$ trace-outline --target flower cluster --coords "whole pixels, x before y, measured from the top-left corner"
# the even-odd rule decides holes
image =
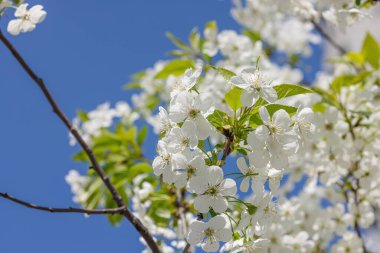
[[[133,111],[126,103],[118,103],[114,109],[107,103],[88,113],[79,113],[74,125],[94,148],[96,154],[123,194],[130,199],[135,214],[149,229],[164,252],[177,252],[189,247],[193,252],[197,246],[208,252],[260,252],[264,253],[311,252],[368,252],[363,233],[376,222],[375,210],[380,207],[379,175],[380,139],[380,82],[379,69],[380,51],[378,43],[368,34],[360,52],[350,52],[335,60],[334,69],[320,72],[311,87],[302,86],[304,72],[298,58],[312,54],[312,44],[317,44],[321,40],[314,30],[317,23],[326,21],[343,29],[360,18],[365,17],[364,9],[371,6],[371,1],[248,0],[235,2],[232,14],[246,29],[241,33],[230,30],[219,31],[216,21],[208,23],[202,32],[192,30],[187,44],[171,34],[167,35],[178,48],[170,53],[176,57],[171,60],[157,62],[153,67],[135,75],[133,82],[126,87],[141,89],[132,97]],[[90,171],[85,181],[72,172],[68,178],[78,201],[85,205],[92,204],[107,206],[108,202],[90,191],[98,187]],[[142,145],[143,130],[138,135],[132,124],[141,115],[158,136],[155,156],[150,166],[136,145]],[[113,130],[114,118],[120,118],[123,126]],[[285,61],[280,61],[276,53],[284,54]]]

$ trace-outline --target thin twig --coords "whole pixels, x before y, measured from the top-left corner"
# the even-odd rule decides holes
[[[80,145],[81,147],[88,157],[91,163],[93,168],[102,180],[110,192],[114,200],[118,207],[125,207],[127,206],[124,202],[120,194],[113,185],[110,181],[109,177],[105,173],[99,164],[96,158],[91,149],[76,129],[72,125],[71,123],[59,107],[44,83],[43,79],[38,76],[31,68],[7,38],[3,34],[0,29],[0,39],[3,43],[8,49],[26,72],[33,80],[39,87],[45,96],[52,108],[54,113],[57,115],[64,124]],[[154,253],[160,253],[161,251],[146,227],[142,223],[128,208],[125,208],[123,215],[128,219],[144,239],[153,252]]]
[[[0,191],[0,197],[4,198],[21,205],[29,208],[52,213],[81,213],[90,215],[103,214],[123,214],[125,210],[125,207],[121,207],[113,209],[99,209],[95,210],[89,209],[82,209],[70,207],[66,208],[57,208],[41,206],[37,205],[21,200],[10,195],[6,193],[1,193]]]
[[[325,31],[324,30],[321,25],[319,25],[316,21],[312,20],[311,21],[315,28],[320,34],[323,37],[335,48],[342,54],[346,54],[347,52],[348,51],[344,48],[338,43]]]

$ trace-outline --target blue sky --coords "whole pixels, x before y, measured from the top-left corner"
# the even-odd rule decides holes
[[[34,32],[10,38],[13,43],[36,71],[43,77],[62,108],[70,118],[74,117],[77,108],[90,110],[100,103],[107,101],[113,102],[128,99],[130,95],[121,89],[122,84],[126,82],[131,74],[151,65],[173,47],[163,34],[168,31],[184,38],[194,26],[202,27],[208,21],[216,19],[221,28],[238,28],[229,15],[230,1],[210,0],[181,0],[79,1],[54,1],[40,0],[27,2],[34,4],[39,3],[45,6],[49,16]],[[0,96],[1,134],[0,157],[1,161],[0,190],[35,203],[51,206],[64,207],[72,205],[72,193],[63,178],[69,170],[82,167],[69,159],[77,150],[68,145],[67,131],[54,115],[40,92],[1,44],[0,49]],[[49,214],[28,209],[0,199],[0,252],[11,253],[34,252],[43,253],[110,252],[137,252],[142,249],[137,235],[128,223],[124,223],[118,228],[113,228],[103,216],[93,217],[88,219],[79,214]],[[5,29],[8,18],[4,17],[1,21],[1,29]]]
[[[221,29],[238,29],[238,25],[230,17],[231,2],[227,0],[185,0],[75,1],[71,0],[61,1],[28,1],[42,4],[48,12],[48,18],[34,32],[10,39],[30,64],[45,80],[50,89],[69,118],[73,118],[77,109],[89,110],[106,101],[113,102],[129,99],[130,94],[121,89],[122,84],[128,81],[131,74],[152,65],[155,61],[164,57],[166,52],[173,48],[163,33],[169,31],[180,37],[185,38],[194,26],[202,27],[209,20],[217,20]],[[68,145],[67,131],[53,113],[44,98],[31,80],[21,69],[5,48],[0,45],[0,114],[2,119],[0,127],[1,143],[0,148],[1,170],[0,181],[0,191],[9,193],[26,200],[43,205],[62,207],[72,206],[72,195],[64,177],[70,169],[82,168],[70,159],[77,149]],[[137,252],[142,249],[137,234],[126,221],[118,228],[113,228],[102,215],[85,218],[79,214],[49,214],[28,209],[0,199],[0,252],[12,253],[31,252],[45,253],[108,252]],[[1,29],[5,29],[8,18],[4,17],[1,21]]]

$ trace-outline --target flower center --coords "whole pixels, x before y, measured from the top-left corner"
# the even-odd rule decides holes
[[[332,123],[328,123],[326,124],[325,125],[325,129],[329,131],[333,130],[333,124]]]
[[[206,193],[212,196],[216,196],[218,192],[219,192],[217,187],[215,186],[213,186],[209,188]]]
[[[167,165],[169,162],[171,157],[170,154],[166,154],[162,155],[163,162],[164,161]]]
[[[182,144],[187,147],[188,145],[189,147],[190,142],[190,138],[188,137],[184,137],[182,140]]]
[[[280,134],[282,132],[282,128],[279,127],[273,124],[269,124],[271,125],[267,126],[269,131],[271,135],[276,134]]]
[[[200,111],[196,109],[191,109],[189,113],[190,118],[193,118],[194,119],[199,115]]]
[[[214,230],[210,228],[206,228],[208,229],[204,230],[204,232],[207,238],[209,238],[210,242],[213,243],[217,241],[215,237],[215,230]]]
[[[22,18],[24,20],[30,20],[30,15],[29,14],[25,14]]]
[[[252,166],[250,166],[247,174],[251,176],[253,176],[256,172],[255,173],[255,168]]]
[[[196,172],[196,168],[190,165],[187,167],[187,174],[188,178],[192,177],[195,173]]]

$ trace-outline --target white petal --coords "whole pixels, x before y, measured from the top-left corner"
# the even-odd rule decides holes
[[[244,68],[246,69],[242,70],[241,74],[244,76],[249,75],[255,75],[257,71],[258,70],[254,67],[250,67],[248,68]]]
[[[225,196],[231,196],[235,195],[237,191],[236,184],[235,180],[227,178],[222,182],[220,186],[221,188],[221,194],[223,194]]]
[[[211,128],[210,124],[203,116],[199,116],[196,121],[197,129],[197,137],[201,140],[203,140],[210,136],[211,132]]]
[[[290,119],[289,115],[285,110],[281,109],[277,111],[273,114],[273,123],[277,126],[282,127],[280,128],[285,129],[289,128],[290,124]]]
[[[223,197],[219,196],[215,196],[217,197],[210,198],[210,205],[213,209],[214,211],[218,213],[222,213],[227,210],[228,204],[227,200]]]
[[[212,218],[207,222],[207,226],[213,229],[214,230],[218,230],[224,228],[226,224],[226,221],[224,217],[219,215],[216,216]]]
[[[256,129],[254,133],[255,133],[257,138],[261,141],[266,141],[268,137],[270,134],[269,130],[266,126],[262,125],[260,126]]]
[[[237,165],[242,174],[244,174],[244,175],[248,173],[249,169],[244,158],[243,157],[239,157],[241,158],[238,158],[237,163]]]
[[[206,223],[196,220],[197,221],[193,221],[190,225],[191,232],[192,231],[197,232],[201,232],[205,230],[206,228]]]
[[[194,201],[194,208],[200,212],[203,213],[207,213],[209,211],[210,203],[210,197],[206,195],[199,195],[201,196],[197,196]]]
[[[221,241],[226,242],[230,241],[232,238],[232,234],[231,229],[227,228],[224,228],[215,232],[217,233],[215,234],[217,238]]]
[[[208,169],[208,174],[209,176],[208,181],[210,185],[215,186],[222,182],[224,177],[223,172],[221,168],[217,166],[210,166]]]
[[[195,245],[201,242],[204,238],[204,233],[194,232],[196,231],[190,231],[187,237],[187,240],[190,245]]]
[[[28,4],[21,4],[16,10],[14,15],[17,17],[21,18],[27,14],[27,10]]]
[[[219,248],[220,246],[218,241],[211,241],[208,239],[206,239],[205,243],[202,244],[202,249],[206,252],[216,252]]]
[[[21,25],[23,21],[19,19],[15,19],[17,20],[11,20],[8,24],[7,31],[12,35],[16,36],[20,34],[21,30]]]
[[[251,177],[244,177],[240,185],[240,191],[245,192],[247,192],[249,188],[250,178]]]
[[[184,133],[188,136],[195,135],[196,129],[196,124],[195,126],[194,122],[187,120],[189,121],[184,122],[184,123],[181,128]]]
[[[238,76],[235,76],[231,78],[231,83],[236,86],[243,89],[247,88],[249,85],[242,77]]]
[[[43,22],[46,17],[47,14],[46,11],[43,10],[43,6],[41,5],[35,5],[29,10],[30,20],[32,22],[35,24],[37,24]]]
[[[263,122],[268,125],[269,123],[270,125],[270,116],[268,111],[266,107],[264,106],[263,106],[259,108],[259,114]]]
[[[249,107],[253,105],[257,100],[258,96],[257,92],[253,91],[248,91],[244,90],[241,95],[240,99],[242,104],[245,106]]]
[[[20,26],[21,33],[22,32],[30,32],[34,30],[36,26],[32,22],[28,21],[23,21]]]
[[[272,103],[276,101],[277,99],[277,94],[275,90],[271,87],[265,87],[267,88],[263,88],[261,94],[263,98],[264,99],[269,102]]]

